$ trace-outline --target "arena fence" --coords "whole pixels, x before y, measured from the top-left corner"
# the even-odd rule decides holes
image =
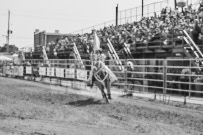
[[[134,93],[154,93],[156,99],[156,94],[167,95],[181,96],[196,97],[203,97],[203,76],[201,71],[202,67],[197,67],[195,62],[198,60],[192,59],[129,59],[121,60],[122,64],[124,70],[120,70],[119,66],[115,65],[115,61],[106,61],[106,65],[117,75],[118,81],[112,84],[112,88],[116,88],[118,90],[123,92]],[[57,59],[49,60],[50,64],[49,66],[43,66],[44,61],[35,59],[29,61],[30,64],[16,65],[8,62],[0,63],[0,75],[4,77],[9,77],[25,79],[32,81],[44,82],[57,85],[66,86],[81,89],[89,89],[86,82],[91,68],[91,61],[87,60],[83,60],[83,62],[85,69],[79,68],[82,67],[77,60],[71,59]],[[128,61],[132,62],[134,66],[133,67],[127,66]]]

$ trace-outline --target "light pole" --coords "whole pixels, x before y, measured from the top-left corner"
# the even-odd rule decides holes
[[[117,3],[116,10],[116,27],[118,24],[118,5]]]
[[[144,14],[144,12],[143,14],[144,10],[144,0],[142,0],[142,18]]]
[[[7,37],[7,43],[9,46],[9,38],[11,33],[10,28],[10,11],[8,11],[8,24]]]
[[[175,0],[174,1],[174,6],[176,10],[177,5],[177,1]]]

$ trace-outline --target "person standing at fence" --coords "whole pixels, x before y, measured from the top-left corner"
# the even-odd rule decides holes
[[[131,61],[128,61],[127,64],[127,82],[133,84],[134,84],[133,75],[132,73],[134,69],[133,64]],[[133,87],[132,86],[132,88],[133,88]]]
[[[188,75],[190,74],[190,70],[188,69],[183,69],[181,73],[180,81],[181,81],[180,87],[182,91],[183,89],[182,94],[186,99],[186,97],[188,94],[189,93],[185,91],[188,90],[189,90],[189,83],[188,85],[189,80],[189,76]]]

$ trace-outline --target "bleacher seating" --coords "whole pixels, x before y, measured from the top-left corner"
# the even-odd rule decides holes
[[[138,22],[128,23],[122,25],[105,27],[102,29],[96,31],[100,39],[101,46],[104,50],[108,49],[107,44],[107,39],[109,39],[113,45],[116,51],[122,53],[121,49],[124,49],[124,43],[128,45],[133,57],[138,58],[138,54],[150,53],[153,54],[165,53],[169,56],[173,56],[174,49],[182,47],[183,48],[186,43],[183,39],[183,35],[181,31],[183,30],[187,31],[192,38],[195,42],[195,43],[199,45],[203,44],[203,25],[202,21],[203,19],[200,15],[203,11],[199,10],[193,10],[190,5],[182,12],[179,12],[177,9],[173,10],[167,7],[162,9],[160,16],[144,17]],[[75,42],[82,58],[87,58],[92,50],[93,38],[93,32],[91,33],[79,34],[61,39],[56,43],[52,42],[46,46],[46,50],[50,58],[69,58],[72,51],[71,44]],[[118,54],[121,58],[122,58],[122,55]]]

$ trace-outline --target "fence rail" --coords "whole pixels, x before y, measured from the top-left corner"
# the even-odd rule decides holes
[[[114,61],[105,61],[108,66],[115,74],[118,78],[118,81],[111,86],[116,87],[128,92],[143,92],[159,94],[173,94],[181,96],[194,96],[203,97],[203,75],[199,68],[191,64],[197,59],[129,59],[121,60],[125,70],[121,71],[114,65]],[[50,82],[54,79],[59,80],[59,85],[62,85],[61,82],[65,81],[67,85],[72,87],[87,88],[86,80],[87,80],[91,66],[91,62],[88,60],[83,60],[86,69],[80,69],[77,60],[71,59],[66,60],[62,59],[58,59],[54,60],[50,60],[50,67],[42,66],[43,60],[29,60],[30,65],[14,65],[10,63],[0,63],[0,76],[8,77],[23,78],[28,78],[33,81],[42,80],[46,78],[50,80]],[[127,64],[126,66],[127,61],[131,61],[134,65],[134,69],[130,69]],[[188,72],[186,74],[180,73],[186,68]],[[74,84],[80,82],[83,86]],[[203,69],[201,66],[200,69]]]
[[[142,17],[142,6],[138,6],[140,7],[136,7],[132,8],[119,11],[118,16],[118,23],[121,25],[126,23],[130,23],[139,21]],[[143,17],[148,17],[155,16],[155,14],[158,16],[160,16],[161,10],[167,6],[168,5],[168,1],[166,0],[162,1],[160,1],[148,4],[143,6]]]

